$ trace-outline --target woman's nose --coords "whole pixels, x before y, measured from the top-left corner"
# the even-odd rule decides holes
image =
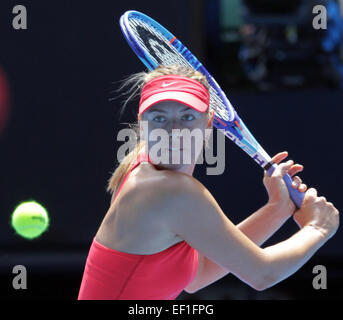
[[[168,131],[169,129],[169,134],[172,134],[172,131],[178,130],[182,130],[183,129],[182,124],[180,120],[176,118],[172,118],[170,122],[169,121],[169,126]]]

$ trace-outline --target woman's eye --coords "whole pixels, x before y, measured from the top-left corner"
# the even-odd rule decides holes
[[[196,118],[191,114],[186,114],[182,116],[182,120],[189,121],[193,120]]]
[[[152,119],[155,121],[161,123],[166,121],[166,118],[163,116],[157,116]]]

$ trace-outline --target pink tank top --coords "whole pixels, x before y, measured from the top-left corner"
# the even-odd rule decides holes
[[[94,236],[88,255],[78,296],[78,300],[174,300],[182,291],[194,278],[196,274],[198,266],[198,252],[189,245],[186,241],[182,241],[158,253],[146,255],[121,252],[107,247],[98,242]],[[120,192],[131,171],[143,161],[148,161],[147,156],[143,155],[138,157],[135,163],[123,181],[116,195]]]

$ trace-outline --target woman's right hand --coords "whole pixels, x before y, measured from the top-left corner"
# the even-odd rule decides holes
[[[333,236],[337,230],[339,225],[339,212],[330,201],[328,203],[325,197],[318,197],[316,189],[311,188],[306,192],[305,197],[300,209],[296,211],[293,217],[296,222],[300,228],[304,228],[306,226],[311,226],[321,231],[325,238],[329,238]]]

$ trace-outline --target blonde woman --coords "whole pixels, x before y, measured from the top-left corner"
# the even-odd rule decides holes
[[[290,161],[283,162],[288,152],[278,153],[272,160],[279,165],[271,177],[265,175],[263,181],[269,196],[269,202],[238,225],[233,224],[207,189],[192,176],[199,153],[193,145],[188,149],[181,143],[178,152],[192,154],[192,163],[158,163],[156,156],[148,153],[157,142],[149,139],[149,133],[157,129],[166,131],[172,141],[174,129],[199,130],[204,133],[206,129],[212,128],[214,113],[209,107],[209,94],[206,79],[201,73],[177,66],[161,66],[153,71],[132,76],[138,89],[142,84],[138,113],[138,122],[146,121],[148,125],[144,134],[148,140],[142,141],[121,163],[109,181],[108,190],[113,193],[111,204],[93,240],[87,259],[78,299],[123,299],[127,300],[174,299],[184,290],[189,293],[194,293],[230,273],[257,290],[263,290],[276,284],[294,273],[336,232],[339,223],[338,210],[323,197],[318,197],[315,188],[308,189],[296,174],[304,168]],[[261,249],[261,245],[292,215],[301,229],[286,241]],[[287,173],[293,177],[294,187],[307,194],[299,211],[295,209],[282,178]],[[173,153],[176,148],[169,147],[160,151]]]

